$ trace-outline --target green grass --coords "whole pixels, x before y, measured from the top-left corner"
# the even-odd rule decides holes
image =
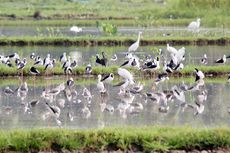
[[[206,74],[210,76],[217,76],[230,74],[230,68],[228,65],[210,66],[190,65],[186,65],[184,69],[183,70],[172,73],[171,76],[189,76],[195,74],[194,69],[194,68],[198,68],[198,69],[203,71]],[[118,76],[117,72],[117,68],[118,70],[119,66],[107,66],[109,67],[93,66],[91,75],[106,74],[113,73]],[[42,73],[39,75],[44,76],[61,75],[65,75],[64,70],[61,68],[60,63],[57,63],[57,66],[51,70],[49,70],[45,71],[43,66],[39,66],[35,67]],[[14,67],[11,68],[5,65],[0,65],[0,76],[17,76],[22,74],[21,71]],[[134,74],[134,75],[142,77],[146,77],[154,74],[154,72],[142,71],[140,71],[134,68],[130,67],[125,67],[130,71]],[[71,75],[81,76],[85,76],[85,66],[79,66],[73,69],[73,74]],[[31,65],[30,64],[32,63],[28,63],[23,70],[23,76],[32,76],[29,71]],[[162,72],[162,70],[156,72],[156,74]]]
[[[228,0],[189,0],[167,0],[165,4],[158,4],[151,0],[89,0],[85,3],[77,2],[73,2],[65,0],[58,0],[54,1],[50,0],[19,0],[21,1],[13,0],[10,1],[6,0],[2,0],[0,6],[0,19],[2,20],[0,24],[10,25],[15,25],[19,24],[28,25],[35,24],[39,25],[43,23],[47,25],[70,25],[74,24],[85,25],[96,25],[92,20],[110,20],[118,25],[150,26],[156,25],[161,26],[171,25],[172,26],[186,26],[193,20],[199,16],[201,19],[201,25],[205,27],[229,27],[230,23],[230,18],[229,16],[230,12],[229,8],[230,4]],[[33,15],[35,11],[39,11],[43,21],[39,20],[35,21]],[[6,21],[10,19],[15,21]],[[26,22],[21,22],[21,20],[25,20]],[[169,20],[171,16],[172,20]]]
[[[123,45],[128,46],[132,44],[132,43],[136,41],[136,38],[133,38],[121,36],[107,36],[95,37],[91,36],[71,37],[66,37],[62,36],[58,37],[36,37],[27,36],[23,37],[1,37],[0,40],[0,45],[16,45],[20,46],[29,45],[68,45],[89,46],[117,46],[117,45],[121,46]],[[152,38],[150,37],[146,37],[141,40],[141,45],[160,45],[165,44],[170,42],[176,45],[212,45],[214,44],[225,45],[230,43],[230,37],[207,37],[199,36],[197,37],[156,37]]]
[[[203,129],[196,129],[188,127],[178,127],[174,128],[170,127],[141,127],[137,128],[131,127],[126,127],[124,128],[110,128],[94,130],[78,130],[56,129],[16,130],[7,131],[3,130],[0,131],[0,150],[3,152],[11,151],[28,152],[37,152],[43,150],[49,151],[53,150],[84,151],[93,152],[97,151],[108,150],[130,150],[135,149],[140,152],[159,151],[163,152],[165,151],[178,149],[181,150],[192,150],[196,149],[201,150],[205,149],[208,150],[220,148],[230,148],[230,132],[229,128]]]

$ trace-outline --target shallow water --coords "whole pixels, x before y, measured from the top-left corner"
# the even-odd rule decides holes
[[[83,64],[87,64],[91,62],[93,66],[95,62],[95,56],[98,52],[100,54],[103,50],[106,54],[109,60],[111,56],[116,53],[118,57],[118,61],[115,64],[121,65],[125,60],[124,57],[128,47],[124,46],[120,47],[97,47],[99,46],[91,47],[84,47],[72,46],[68,47],[64,46],[28,46],[24,47],[12,46],[2,46],[0,49],[0,54],[3,55],[8,55],[14,53],[14,52],[19,53],[20,56],[28,58],[31,53],[33,52],[37,55],[42,56],[40,57],[45,57],[47,53],[50,53],[53,58],[59,59],[60,55],[64,52],[65,52],[73,57],[77,59],[79,65]],[[200,64],[200,59],[204,56],[202,55],[206,53],[208,57],[208,64],[206,65],[217,65],[212,62],[217,59],[223,56],[223,54],[229,55],[230,53],[230,46],[184,46],[186,49],[185,58],[187,59],[182,63],[187,64],[191,64],[195,65]],[[140,46],[136,52],[135,53],[139,58],[143,58],[147,55],[151,55],[156,56],[159,54],[154,50],[161,48],[163,51],[163,56],[166,57],[169,61],[170,56],[166,49],[166,46]],[[173,46],[177,49],[179,49],[183,46]],[[111,65],[115,63],[110,62],[110,66]]]
[[[160,104],[156,103],[149,99],[146,102],[144,97],[139,94],[132,94],[134,97],[134,101],[125,99],[118,96],[119,88],[115,87],[111,86],[119,81],[119,77],[116,77],[116,81],[111,84],[106,84],[106,88],[108,92],[108,96],[101,96],[97,90],[96,85],[97,80],[90,78],[74,78],[75,82],[75,86],[71,89],[77,91],[77,97],[73,97],[71,100],[67,100],[63,91],[58,94],[53,101],[44,99],[41,96],[43,89],[52,89],[62,82],[66,82],[67,78],[59,77],[55,77],[51,78],[36,78],[36,81],[31,78],[25,78],[21,80],[17,78],[1,79],[0,96],[0,128],[4,129],[19,128],[58,127],[55,117],[47,115],[48,113],[53,114],[45,103],[46,101],[52,106],[58,106],[62,110],[58,119],[61,123],[61,127],[78,129],[126,126],[147,126],[160,125],[175,126],[186,125],[194,127],[209,127],[230,126],[229,114],[228,110],[230,94],[229,94],[230,86],[223,81],[208,80],[205,84],[205,86],[196,91],[184,91],[186,104],[194,106],[194,108],[188,107],[182,107],[181,101],[174,99],[174,101],[168,101],[168,111],[163,113],[159,111]],[[161,92],[164,90],[169,90],[174,86],[179,86],[182,80],[184,80],[186,85],[192,86],[194,81],[193,79],[179,78],[181,79],[174,79],[164,82],[153,88],[153,79],[137,80],[145,84],[143,93],[150,92]],[[4,89],[8,86],[14,90],[20,86],[22,82],[27,82],[29,90],[24,96],[20,95],[16,92],[12,95],[5,94]],[[202,103],[204,107],[204,111],[196,115],[196,106],[195,101],[197,97],[203,91],[207,91],[207,100]],[[91,102],[82,96],[83,88],[85,87],[90,91],[93,96]],[[131,106],[136,103],[143,105],[143,109],[137,111],[131,109]],[[102,107],[108,104],[114,108],[114,112],[110,112]],[[34,100],[39,100],[39,103],[32,107],[29,103]],[[82,109],[88,109],[84,114]],[[125,109],[121,112],[121,106]],[[60,104],[64,102],[64,106]]]
[[[49,37],[60,36],[72,37],[85,36],[101,36],[106,35],[95,26],[96,27],[80,27],[82,28],[82,32],[76,33],[70,31],[71,26],[62,27],[46,26],[48,27],[34,26],[0,26],[0,36],[45,36]],[[194,36],[198,35],[188,31],[189,30],[185,27],[146,27],[148,28],[142,27],[118,27],[117,31],[117,35],[122,36],[138,37],[137,36],[138,32],[141,31],[143,32],[143,37],[153,37],[166,36],[164,37],[171,36],[183,36],[185,37],[190,36]],[[201,27],[200,30],[199,35],[208,37],[219,36],[225,36],[230,34],[230,29],[226,28],[225,29],[221,28],[207,28]]]

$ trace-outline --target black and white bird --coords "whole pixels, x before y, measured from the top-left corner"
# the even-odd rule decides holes
[[[70,67],[71,63],[71,60],[69,55],[67,59],[63,64],[62,67],[64,70],[66,67]]]
[[[155,70],[158,70],[160,67],[160,61],[159,57],[157,57],[155,63],[154,61],[146,62],[145,61],[143,68],[142,66],[143,70],[157,71]]]
[[[35,60],[34,66],[35,65],[43,65],[43,61],[40,56],[37,56]]]
[[[23,60],[18,63],[17,67],[18,71],[19,69],[23,69],[27,63],[26,58],[23,59]]]
[[[226,55],[223,55],[223,57],[216,60],[215,63],[223,63],[223,65],[226,61]]]
[[[92,72],[92,68],[91,64],[88,64],[85,69],[86,74],[90,74]]]
[[[201,80],[204,79],[205,75],[204,74],[201,70],[199,70],[196,68],[195,67],[196,77],[195,81]]]
[[[77,67],[77,61],[75,59],[70,65],[70,66],[72,69],[76,67]]]
[[[96,54],[96,63],[106,67],[107,63],[107,59],[104,52],[102,52],[102,57],[100,60],[99,54]]]
[[[50,61],[50,64],[49,62],[46,66],[45,64],[45,70],[44,68],[45,72],[47,69],[51,69],[55,67],[56,59],[52,59],[54,60]]]
[[[204,65],[208,64],[207,55],[205,53],[204,55],[201,59],[201,61],[200,59],[201,64],[206,64]]]
[[[47,54],[46,58],[44,58],[43,63],[44,67],[45,66],[50,63],[51,59],[50,58],[50,54]]]
[[[12,53],[14,54],[8,55],[9,58],[14,60],[19,59],[20,59],[19,55],[16,53]]]
[[[114,75],[115,74],[111,73],[110,74],[105,76],[105,77],[101,79],[102,82],[106,82],[109,83],[113,81],[114,79]]]
[[[73,72],[71,67],[69,66],[64,68],[64,73],[67,74],[72,74]]]
[[[169,66],[168,65],[166,62],[166,60],[163,65],[163,71],[166,73],[172,73],[173,71],[173,69]]]
[[[32,66],[30,69],[30,73],[34,75],[40,74],[40,73],[36,68]]]
[[[60,59],[59,59],[61,63],[65,63],[67,61],[66,52],[64,52],[60,57]]]

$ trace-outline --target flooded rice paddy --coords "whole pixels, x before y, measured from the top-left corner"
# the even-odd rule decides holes
[[[92,128],[112,127],[133,126],[148,126],[157,125],[178,126],[182,125],[196,127],[211,127],[230,126],[229,101],[229,97],[230,85],[224,80],[206,80],[200,84],[197,89],[194,83],[194,78],[174,78],[154,86],[153,79],[141,79],[135,78],[136,82],[141,82],[144,86],[142,93],[136,93],[132,92],[132,87],[129,88],[129,92],[119,94],[119,87],[112,86],[118,83],[120,78],[116,77],[112,83],[106,84],[107,94],[101,96],[96,86],[97,80],[93,78],[84,78],[74,77],[74,86],[70,88],[66,86],[67,77],[60,77],[42,78],[38,77],[36,78],[15,78],[1,79],[0,96],[0,127],[4,129],[15,128],[29,128],[52,127],[59,127],[83,129]],[[166,101],[158,101],[153,98],[146,98],[146,93],[161,93],[175,89],[183,96],[179,98],[173,92],[171,98]],[[66,87],[61,89],[59,93],[52,93],[51,91],[59,86],[63,86],[63,82]],[[84,93],[85,88],[91,93],[92,97],[87,97]],[[182,91],[185,85],[192,88],[188,91]],[[8,88],[12,89],[14,93],[7,93]],[[27,84],[28,90],[25,90],[25,84]],[[52,108],[58,112],[54,114]],[[48,95],[44,94],[45,91]]]
[[[105,35],[102,31],[95,27],[81,27],[82,31],[77,33],[73,32],[70,31],[71,26],[61,27],[56,27],[46,26],[48,27],[43,26],[39,27],[33,26],[3,26],[1,27],[0,28],[0,36],[46,36],[50,37],[59,36],[71,37],[86,36],[101,36]],[[120,36],[128,36],[135,37],[139,31],[142,31],[144,37],[157,37],[178,36],[185,36],[183,37],[198,35],[192,33],[188,31],[187,27],[146,27],[148,28],[142,27],[118,27],[117,31],[117,35]],[[200,28],[200,30],[199,35],[208,37],[229,35],[230,33],[230,29],[226,28]]]
[[[98,52],[100,54],[103,50],[106,54],[109,60],[112,55],[117,54],[118,60],[114,63],[109,64],[116,64],[120,65],[124,62],[124,58],[128,47],[123,46],[121,47],[101,47],[97,46],[93,47],[83,47],[73,46],[69,47],[63,46],[29,46],[23,47],[13,46],[2,46],[0,49],[0,55],[8,55],[14,53],[18,53],[20,57],[24,57],[28,58],[33,51],[37,55],[41,56],[43,59],[49,52],[52,58],[59,59],[60,55],[65,52],[70,55],[74,58],[76,58],[79,65],[91,63],[94,64],[95,60],[95,56]],[[216,46],[210,45],[212,46],[184,46],[186,51],[185,50],[185,54],[186,60],[182,63],[186,64],[191,64],[196,65],[200,64],[200,60],[206,53],[208,57],[208,65],[216,65],[213,61],[223,56],[223,54],[230,55],[230,46]],[[170,57],[166,49],[166,46],[143,46],[138,49],[135,53],[139,58],[145,58],[146,55],[150,55],[154,56],[154,57],[158,55],[157,49],[162,49],[162,56],[167,59],[171,58]],[[183,46],[173,46],[177,49],[179,49]]]
[[[67,87],[66,82],[71,76],[40,77],[22,78],[1,78],[0,95],[0,127],[4,129],[25,128],[58,127],[82,129],[110,127],[135,126],[151,126],[155,125],[176,126],[209,127],[215,127],[230,126],[229,113],[230,106],[229,102],[230,94],[229,96],[230,85],[226,83],[226,78],[220,79],[213,79],[198,83],[194,83],[195,78],[171,78],[167,81],[154,85],[155,78],[141,78],[135,77],[135,82],[143,84],[144,88],[139,94],[132,91],[133,86],[128,87],[127,92],[120,92],[120,87],[114,87],[114,85],[120,82],[121,78],[116,74],[114,82],[105,85],[107,93],[102,96],[97,89],[97,79],[89,76],[84,78],[73,76],[75,84],[72,88]],[[104,51],[109,59],[115,52],[118,56],[118,62],[108,64],[113,65],[119,65],[124,62],[124,57],[127,47],[63,47],[37,46],[19,47],[3,46],[0,49],[0,55],[7,55],[16,52],[22,57],[28,58],[32,52],[44,58],[49,52],[53,58],[59,59],[59,56],[64,52],[73,57],[76,56],[79,65],[90,63],[95,64],[95,55]],[[213,61],[218,58],[223,56],[223,54],[229,54],[229,46],[186,46],[185,64],[200,65],[200,58],[206,53],[208,57],[208,65],[214,65]],[[162,48],[162,56],[167,58],[168,54],[166,50],[166,46],[148,46],[140,47],[135,54],[139,57],[143,57],[149,55],[157,56],[156,48]],[[86,89],[89,91],[91,96],[85,96]],[[184,91],[185,85],[190,90]],[[162,95],[168,98],[162,100]],[[178,49],[183,46],[174,46]],[[157,94],[152,97],[148,94]],[[8,89],[12,90],[9,93]]]

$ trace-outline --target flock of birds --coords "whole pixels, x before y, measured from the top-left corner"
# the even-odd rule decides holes
[[[166,113],[170,110],[170,103],[175,103],[183,112],[187,108],[194,110],[194,115],[202,114],[204,110],[204,104],[207,99],[208,92],[205,87],[204,79],[205,77],[204,73],[196,68],[194,70],[196,76],[195,79],[194,84],[189,86],[182,82],[182,84],[173,86],[171,89],[166,89],[161,91],[157,89],[158,84],[169,79],[169,75],[175,71],[179,71],[184,68],[183,62],[185,59],[185,48],[183,47],[177,50],[177,49],[167,44],[166,48],[169,59],[162,55],[162,50],[160,50],[155,57],[149,55],[142,59],[135,55],[135,51],[138,49],[142,32],[139,32],[137,41],[128,48],[128,52],[125,54],[124,61],[117,70],[117,75],[111,73],[106,75],[102,74],[98,74],[98,79],[96,85],[96,93],[101,100],[99,104],[102,112],[108,111],[112,114],[116,111],[124,118],[126,118],[128,114],[137,114],[141,112],[145,109],[144,105],[150,102],[156,104],[158,107],[159,112]],[[14,89],[7,87],[4,90],[6,97],[11,97],[16,95],[21,98],[21,101],[24,107],[24,112],[30,114],[33,112],[33,107],[37,106],[40,102],[47,107],[46,111],[42,115],[42,119],[46,120],[52,117],[56,122],[58,126],[62,126],[62,121],[60,117],[63,109],[71,104],[82,104],[81,113],[82,117],[87,118],[91,117],[91,103],[94,99],[92,93],[88,88],[84,87],[81,92],[76,90],[74,80],[71,76],[67,81],[60,84],[52,88],[44,88],[39,99],[26,102],[26,98],[29,90],[26,82],[22,82],[18,88]],[[163,72],[158,74],[152,85],[152,88],[146,91],[144,84],[136,81],[134,76],[126,67],[133,67],[140,71],[144,71],[159,72],[162,63]],[[49,53],[44,59],[39,56],[32,53],[29,58],[34,62],[30,69],[30,72],[35,75],[41,73],[36,69],[36,65],[43,66],[45,70],[54,68],[56,65],[56,59],[52,59]],[[21,59],[17,53],[7,56],[0,55],[0,61],[10,67],[16,65],[19,70],[24,68],[27,63],[27,59],[25,58]],[[77,61],[63,53],[60,57],[59,61],[65,73],[71,74],[73,69],[77,67]],[[104,51],[101,56],[97,53],[95,63],[104,67],[108,66],[108,63],[116,63],[118,57],[114,54],[109,61]],[[108,96],[115,94],[108,87],[112,85],[114,89],[118,89],[116,93],[120,104],[116,105],[109,103]],[[188,103],[185,98],[185,92],[193,92],[196,96],[194,103]],[[230,56],[223,55],[223,57],[214,61],[216,63],[225,63]],[[73,121],[76,115],[73,110],[67,113],[70,121]],[[92,73],[92,67],[89,63],[85,68],[86,75]],[[205,65],[208,63],[208,58],[206,54],[199,61]],[[112,83],[115,77],[119,78],[122,81],[116,84]],[[12,112],[12,108],[8,105],[6,108],[8,114]],[[61,95],[65,97],[60,99]]]

